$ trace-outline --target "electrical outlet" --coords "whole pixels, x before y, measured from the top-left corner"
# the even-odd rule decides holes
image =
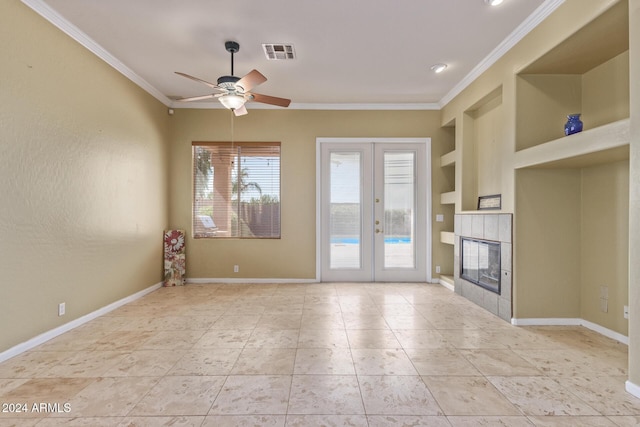
[[[64,303],[60,303],[58,307],[58,316],[62,316],[65,315],[66,311],[66,303],[62,302]]]
[[[629,307],[630,306],[626,305],[624,307],[624,317],[625,319],[629,319]]]
[[[234,269],[233,267],[234,273],[238,273],[239,271],[239,265],[234,265]]]
[[[437,273],[441,273],[441,268],[440,266],[436,266],[435,268],[435,272]]]
[[[442,214],[437,214],[436,217],[436,222],[444,222],[444,215]]]
[[[608,286],[604,286],[604,285],[600,287],[600,298],[607,299],[608,299]]]

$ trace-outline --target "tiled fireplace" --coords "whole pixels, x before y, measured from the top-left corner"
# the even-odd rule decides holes
[[[511,321],[512,311],[512,214],[455,214],[454,280],[455,292],[509,322]]]

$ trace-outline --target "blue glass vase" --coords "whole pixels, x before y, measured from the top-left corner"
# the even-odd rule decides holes
[[[564,127],[565,133],[566,136],[580,132],[583,130],[583,123],[580,119],[581,114],[571,114],[567,116],[568,119]]]

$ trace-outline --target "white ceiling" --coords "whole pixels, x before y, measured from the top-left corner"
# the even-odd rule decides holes
[[[255,68],[269,79],[254,92],[292,99],[291,108],[437,108],[450,99],[565,0],[505,0],[501,6],[491,7],[482,0],[205,0],[22,0],[28,5],[96,53],[167,105],[172,105],[171,96],[187,97],[210,93],[206,86],[174,74],[179,71],[213,82],[220,76],[230,74],[230,54],[224,49],[224,42],[231,39],[240,43],[240,50],[235,56],[235,75],[240,77]],[[298,58],[290,61],[269,61],[264,56],[261,43],[292,43]],[[439,62],[448,63],[448,69],[440,74],[431,73],[430,66]],[[219,103],[209,101],[197,105],[201,107],[217,107]],[[256,108],[257,104],[249,103],[248,108]]]

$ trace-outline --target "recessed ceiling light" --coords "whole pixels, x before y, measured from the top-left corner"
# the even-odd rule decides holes
[[[502,1],[504,0],[485,0],[485,3],[491,6],[497,6],[504,2]]]
[[[448,67],[447,64],[441,63],[437,63],[439,64],[435,64],[430,67],[431,70],[436,73],[440,73],[442,72]]]

